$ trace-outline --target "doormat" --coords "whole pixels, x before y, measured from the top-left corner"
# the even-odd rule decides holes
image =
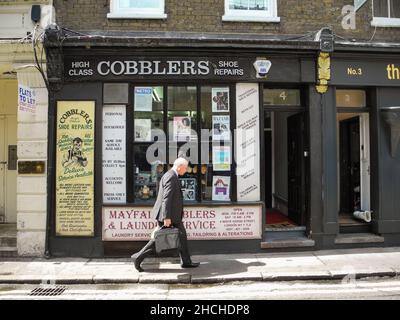
[[[292,221],[285,215],[278,210],[272,209],[267,209],[266,216],[266,223],[268,228],[289,228],[294,226],[298,225]]]

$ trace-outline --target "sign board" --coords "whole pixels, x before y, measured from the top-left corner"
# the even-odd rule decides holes
[[[94,236],[94,147],[95,101],[57,101],[57,108],[56,184],[56,236]]]
[[[103,203],[126,203],[126,106],[122,105],[108,105],[103,107],[103,144],[102,148],[103,186]]]
[[[369,60],[351,60],[333,59],[331,67],[331,79],[330,83],[333,85],[354,85],[387,86],[400,86],[400,60],[393,60],[391,59],[367,61]]]
[[[89,55],[80,55],[77,51],[65,52],[63,73],[65,81],[109,81],[116,80],[120,81],[145,80],[197,80],[246,81],[250,80],[268,82],[298,82],[305,78],[309,82],[315,82],[315,63],[312,61],[301,68],[302,61],[298,58],[267,57],[249,56],[191,56],[134,56],[131,51],[127,54],[111,55],[92,49]],[[149,97],[144,87],[138,87],[139,90],[135,92],[135,98],[139,98],[139,105],[135,105],[136,112],[141,108],[145,109],[150,106],[146,102]]]
[[[36,90],[19,84],[18,87],[18,101],[19,109],[21,112],[36,113]]]
[[[96,57],[86,57],[66,56],[64,62],[65,78],[69,80],[82,79],[98,80],[125,79],[188,79],[192,80],[197,79],[234,79],[255,77],[255,71],[251,66],[252,61],[250,59],[238,58],[230,58],[188,57],[184,58],[180,57],[173,57],[169,58],[161,57],[153,57],[149,58],[126,56],[108,57],[110,56]]]
[[[217,240],[240,239],[261,239],[262,235],[262,212],[261,205],[244,205],[246,206],[190,207],[184,208],[184,215],[183,222],[187,231],[188,239],[193,240]],[[102,239],[105,241],[124,241],[141,240],[145,241],[150,239],[150,234],[156,226],[157,222],[151,215],[151,207],[103,207],[103,228]]]
[[[260,152],[259,95],[259,87],[257,83],[238,83],[236,86],[236,149],[235,147],[237,165],[236,169],[237,177],[237,201],[260,201]]]

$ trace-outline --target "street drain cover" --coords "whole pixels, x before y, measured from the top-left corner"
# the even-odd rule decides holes
[[[29,295],[32,296],[58,296],[62,294],[66,289],[66,287],[62,286],[55,286],[50,287],[38,287],[32,290]]]

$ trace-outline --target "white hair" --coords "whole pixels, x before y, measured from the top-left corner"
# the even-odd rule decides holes
[[[188,160],[184,159],[185,158],[178,157],[174,162],[173,166],[174,168],[178,168],[178,167],[183,165],[184,166],[188,166],[189,163]]]

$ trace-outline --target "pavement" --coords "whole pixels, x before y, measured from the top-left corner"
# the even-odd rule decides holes
[[[400,277],[400,247],[383,248],[349,249],[306,252],[272,253],[237,254],[199,255],[192,256],[192,260],[201,263],[200,267],[192,269],[181,269],[178,258],[147,258],[142,265],[145,271],[140,273],[135,270],[132,260],[128,258],[118,259],[55,258],[51,259],[37,258],[0,258],[0,284],[113,284],[117,283],[186,284],[200,284],[223,283],[238,281],[287,281],[310,280],[337,280],[348,281],[355,279],[374,277]]]

